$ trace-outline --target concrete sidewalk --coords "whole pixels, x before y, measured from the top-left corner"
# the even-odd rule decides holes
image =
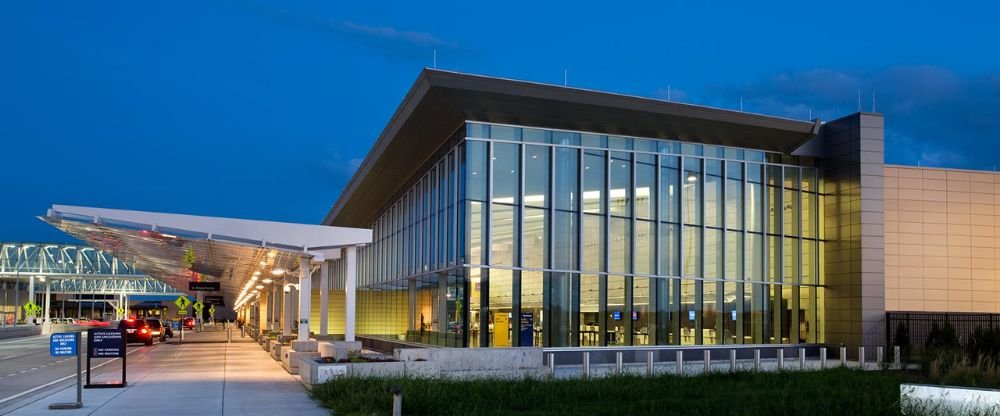
[[[119,416],[128,414],[239,415],[327,415],[331,413],[320,407],[308,397],[306,390],[297,377],[290,375],[256,343],[240,339],[238,330],[233,335],[233,343],[226,343],[226,331],[212,328],[200,333],[185,331],[185,343],[178,343],[179,337],[158,345],[145,355],[135,354],[129,357],[127,371],[128,386],[120,389],[83,389],[83,408],[70,410],[49,410],[48,404],[75,402],[76,384],[16,410],[9,415],[108,415]],[[114,380],[121,376],[119,371],[98,376],[95,380]],[[105,367],[120,368],[117,362]]]

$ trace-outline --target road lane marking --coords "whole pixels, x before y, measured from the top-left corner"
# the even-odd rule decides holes
[[[72,378],[76,376],[75,371],[74,373],[59,379],[17,394],[0,400],[0,405],[23,396]],[[99,368],[121,359],[119,358],[114,358],[91,368],[94,369]],[[127,352],[126,355],[130,355],[141,350],[137,348]],[[80,373],[82,377],[86,370],[82,370]]]

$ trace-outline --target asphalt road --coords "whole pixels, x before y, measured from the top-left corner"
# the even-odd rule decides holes
[[[49,350],[49,335],[44,335],[0,341],[0,415],[28,400],[33,401],[59,390],[64,387],[75,383],[75,377],[71,377],[76,369],[76,357],[51,357]],[[130,358],[133,354],[146,352],[158,346],[146,347],[141,344],[131,344],[126,348]],[[97,374],[109,371],[120,371],[120,364],[110,363],[91,372]],[[78,348],[83,354],[83,370],[86,371],[86,332],[80,334],[82,345]],[[107,358],[93,361],[93,366],[110,361]],[[66,378],[66,380],[52,384],[54,381]],[[24,394],[34,389],[32,393]]]

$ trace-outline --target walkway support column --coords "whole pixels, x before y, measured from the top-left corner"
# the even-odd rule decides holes
[[[331,261],[327,260],[322,262],[320,268],[320,278],[319,282],[320,288],[320,303],[319,312],[320,320],[319,334],[322,338],[328,335],[328,322],[329,300],[329,289],[330,277],[329,275],[332,268]]]
[[[30,302],[35,303],[35,276],[29,276],[29,294],[28,298]],[[33,311],[26,315],[26,324],[34,324],[30,321],[36,317],[34,311]],[[18,308],[22,307],[22,305],[17,305]]]
[[[287,285],[291,284],[286,282],[283,288],[282,295],[282,312],[281,316],[282,328],[282,336],[290,336],[292,327],[291,306],[291,288]]]
[[[44,302],[43,325],[43,333],[47,334],[51,332],[50,308],[51,306],[51,279],[47,279],[45,285],[45,298]]]
[[[310,258],[303,257],[300,259],[299,276],[299,302],[298,341],[308,341],[310,333],[310,325],[309,320],[311,312],[311,270]]]
[[[354,245],[345,249],[346,254],[345,259],[346,272],[345,275],[345,341],[350,342],[355,341],[355,321],[356,301],[357,279],[357,249]]]

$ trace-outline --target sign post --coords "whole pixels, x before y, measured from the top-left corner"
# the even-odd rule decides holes
[[[126,375],[126,333],[124,329],[97,328],[93,328],[88,331],[88,347],[86,384],[85,388],[120,388],[127,386]],[[91,381],[91,358],[122,358],[122,376],[120,382],[106,382],[96,383]]]
[[[187,315],[187,307],[190,306],[191,302],[186,296],[182,295],[177,298],[174,302],[179,308],[178,313],[179,316],[183,317]],[[184,337],[184,321],[181,317],[179,328],[180,338],[179,342],[183,343]]]
[[[75,403],[54,403],[49,405],[49,409],[77,409],[82,408],[82,386],[81,373],[82,359],[79,353],[80,337],[81,332],[74,332],[72,333],[55,333],[50,336],[50,355],[54,357],[69,356],[77,356],[77,361],[76,377],[77,381],[77,398]]]

